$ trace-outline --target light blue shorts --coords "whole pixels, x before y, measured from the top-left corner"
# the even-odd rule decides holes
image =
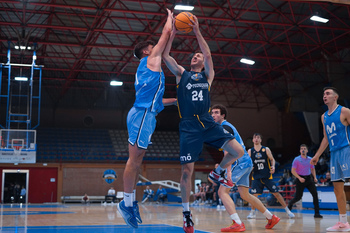
[[[250,174],[253,168],[253,166],[243,166],[237,165],[232,168],[232,182],[238,186],[242,186],[250,188],[249,187],[249,180]]]
[[[131,145],[135,145],[135,142],[139,148],[143,149],[147,149],[148,145],[151,144],[151,137],[155,129],[156,123],[156,117],[157,113],[155,112],[150,112],[149,109],[142,108],[132,107],[129,112],[127,118],[127,124],[128,132],[129,136],[128,141]]]
[[[346,178],[350,178],[350,159],[349,161],[350,153],[350,146],[345,147],[338,150],[334,151],[331,152],[330,165],[331,181],[337,181],[341,180],[345,181]]]

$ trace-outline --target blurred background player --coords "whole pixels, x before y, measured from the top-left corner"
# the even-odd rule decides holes
[[[278,201],[283,207],[290,218],[294,218],[295,216],[288,208],[282,196],[278,191],[276,184],[272,180],[272,175],[275,171],[275,160],[269,148],[261,145],[262,139],[262,135],[256,132],[253,136],[254,147],[248,150],[248,153],[251,158],[253,162],[254,167],[253,172],[253,178],[251,190],[252,194],[257,197],[262,194],[265,186],[275,197]],[[248,219],[252,219],[256,218],[255,209],[256,207],[252,205],[251,208],[252,208],[250,213],[247,217]]]
[[[142,200],[142,203],[144,203],[148,200],[152,200],[150,199],[153,198],[154,192],[149,186],[146,186],[146,190],[145,188],[144,193]]]

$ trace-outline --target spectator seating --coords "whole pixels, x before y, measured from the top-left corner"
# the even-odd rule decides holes
[[[112,163],[128,160],[128,135],[127,130],[86,129],[51,128],[41,128],[37,130],[37,162],[75,162]],[[180,153],[178,132],[166,131],[156,131],[152,136],[152,143],[148,148],[144,160],[153,162],[158,161],[178,162]],[[204,150],[199,162],[213,162],[211,155]]]

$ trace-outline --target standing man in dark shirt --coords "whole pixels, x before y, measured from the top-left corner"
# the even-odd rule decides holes
[[[307,156],[308,149],[306,145],[302,144],[300,147],[300,155],[293,160],[291,173],[296,177],[296,192],[294,198],[289,202],[288,207],[291,210],[294,204],[302,198],[304,189],[307,188],[310,192],[312,194],[314,207],[315,211],[314,218],[323,218],[319,211],[319,206],[317,190],[315,184],[317,182],[316,173],[314,165],[310,165],[311,157]]]
[[[256,197],[262,194],[265,187],[274,195],[279,202],[285,209],[286,212],[290,218],[294,218],[295,216],[288,208],[282,196],[278,191],[276,184],[272,180],[272,175],[275,171],[275,160],[269,148],[261,145],[262,139],[262,135],[256,132],[253,136],[254,147],[248,150],[248,153],[251,158],[253,162],[254,167],[253,172],[253,179],[251,193]],[[255,207],[251,206],[252,208],[251,213],[247,217],[248,219],[252,219],[256,218]]]

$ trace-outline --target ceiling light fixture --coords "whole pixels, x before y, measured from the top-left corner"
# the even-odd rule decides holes
[[[194,6],[186,5],[182,4],[179,4],[175,5],[174,9],[176,10],[180,10],[191,11],[194,9]]]
[[[246,64],[251,65],[255,64],[255,61],[249,59],[243,58],[239,61],[242,63]]]
[[[28,78],[26,77],[15,77],[14,80],[19,81],[28,81]]]
[[[124,83],[120,81],[116,81],[112,80],[110,83],[110,86],[122,86],[123,84]]]
[[[323,23],[326,23],[330,20],[325,18],[315,15],[311,17],[310,20]]]

